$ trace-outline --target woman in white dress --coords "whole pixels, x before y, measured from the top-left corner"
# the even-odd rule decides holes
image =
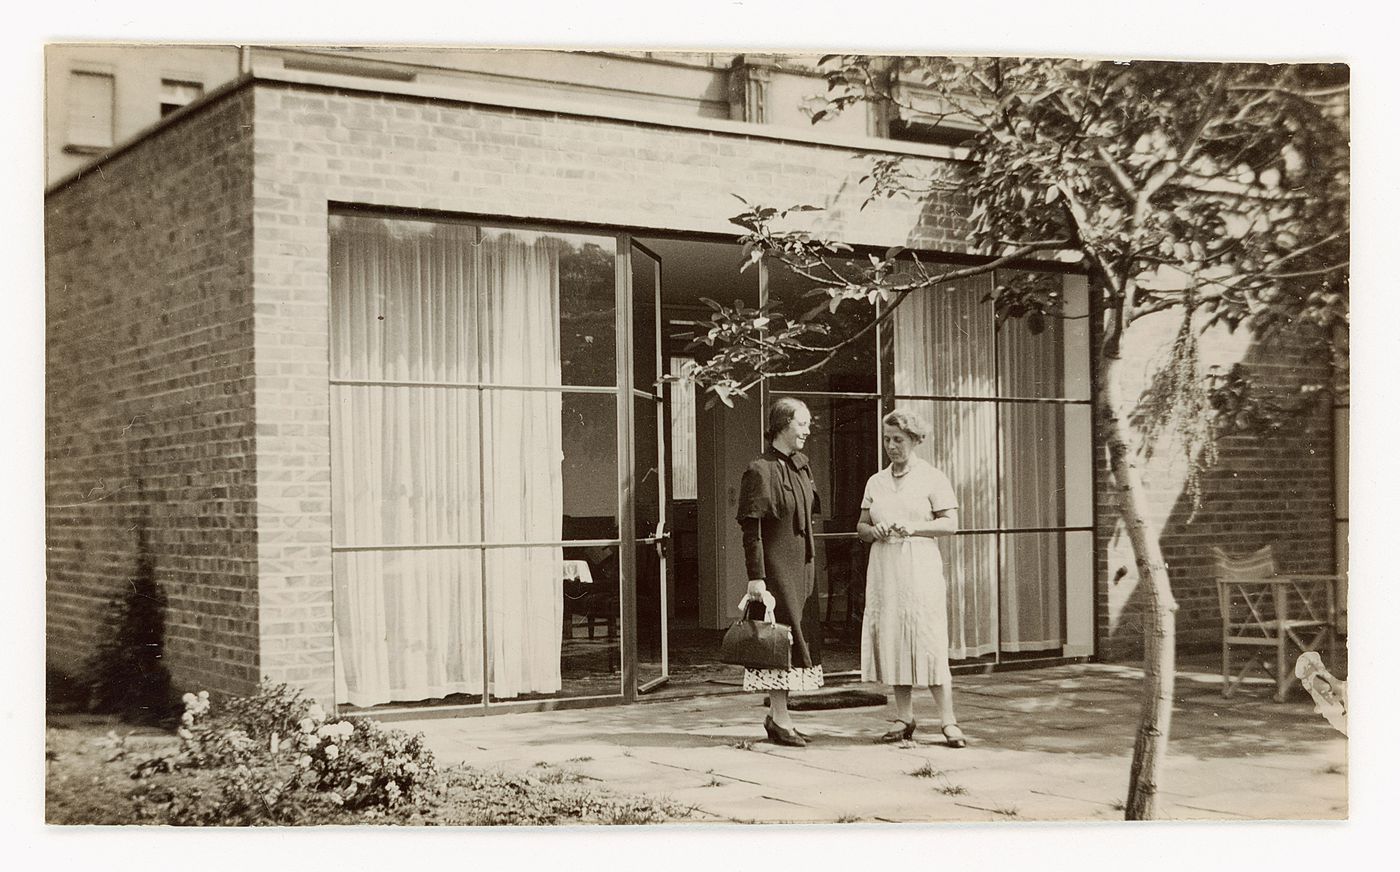
[[[942,730],[947,745],[959,749],[967,745],[954,713],[948,654],[947,595],[937,538],[957,533],[956,497],[947,475],[912,453],[928,432],[928,426],[914,414],[897,408],[883,418],[883,442],[889,466],[872,476],[867,483],[857,530],[861,540],[870,544],[862,636],[862,679],[893,685],[899,727],[881,736],[883,742],[911,740],[916,727],[912,698],[913,686],[929,686],[939,706]]]

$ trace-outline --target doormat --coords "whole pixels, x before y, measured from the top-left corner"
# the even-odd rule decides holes
[[[886,694],[874,691],[859,689],[845,689],[789,696],[788,709],[796,711],[827,710],[886,705],[887,700]]]

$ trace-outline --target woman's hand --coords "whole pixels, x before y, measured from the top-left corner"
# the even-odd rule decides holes
[[[879,523],[872,526],[876,541],[888,541],[901,539],[911,535],[910,531],[902,524],[898,522],[892,522],[888,523]]]
[[[754,579],[749,581],[746,593],[737,605],[737,609],[742,616],[749,602],[755,600],[762,602],[766,610],[771,611],[776,607],[776,601],[772,594],[767,591],[766,582],[762,579]]]

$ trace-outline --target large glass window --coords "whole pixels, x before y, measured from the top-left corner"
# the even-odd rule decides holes
[[[890,330],[881,332],[884,408],[906,407],[931,424],[931,435],[917,452],[950,476],[959,498],[960,534],[943,546],[954,650],[965,656],[1055,651],[1065,645],[1064,611],[1069,573],[1091,573],[1092,487],[1087,302],[1085,285],[1059,274],[1002,271],[907,297],[890,319]],[[1012,319],[998,327],[988,298],[997,283],[1030,282],[1066,296],[1065,318],[1047,317],[1037,331],[1026,320]],[[1075,577],[1076,591],[1090,581]]]
[[[360,706],[431,699],[479,703],[485,689],[493,700],[619,692],[618,501],[615,294],[617,238],[364,216],[333,216],[330,224],[332,511],[338,701]]]
[[[766,299],[789,317],[812,314],[806,321],[820,326],[827,332],[813,335],[807,340],[809,345],[831,347],[849,339],[854,340],[819,368],[799,375],[771,378],[769,387],[773,393],[796,392],[873,393],[877,392],[876,333],[872,325],[875,315],[874,307],[858,300],[845,300],[834,313],[826,306],[828,299],[821,283],[780,263],[770,266],[766,265]],[[848,273],[855,276],[857,269],[844,260],[835,260],[829,268],[817,267],[808,271],[829,281],[838,281]],[[806,352],[796,354],[783,364],[783,371],[795,371],[817,363],[825,356],[820,353]]]

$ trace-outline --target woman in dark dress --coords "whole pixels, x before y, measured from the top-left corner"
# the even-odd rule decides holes
[[[786,396],[775,401],[769,409],[765,438],[770,448],[749,464],[743,476],[738,503],[737,519],[741,527],[749,582],[747,593],[739,605],[741,612],[750,600],[757,599],[774,608],[776,622],[792,626],[791,669],[745,669],[743,689],[769,693],[770,711],[764,726],[771,741],[798,748],[806,744],[806,737],[795,729],[788,708],[788,692],[795,690],[814,690],[822,687],[821,636],[817,599],[814,595],[814,554],[812,518],[819,507],[807,458],[800,451],[810,434],[811,415],[804,402]]]

